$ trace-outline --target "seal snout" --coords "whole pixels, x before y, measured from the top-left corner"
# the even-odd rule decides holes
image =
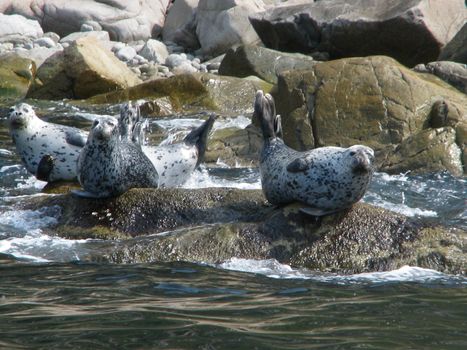
[[[355,173],[364,173],[373,171],[374,152],[371,148],[364,146],[360,146],[356,145],[358,146],[353,146],[349,148],[349,155],[353,157],[353,167],[352,171]]]

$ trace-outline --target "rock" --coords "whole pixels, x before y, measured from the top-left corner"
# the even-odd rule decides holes
[[[215,163],[219,160],[224,163],[232,167],[239,166],[251,167],[252,166],[257,166],[263,143],[263,140],[258,128],[251,125],[243,129],[233,127],[216,130],[213,132],[209,140],[208,148],[205,155],[205,163]]]
[[[141,51],[140,50],[138,54],[150,61],[152,61],[160,64],[165,62],[169,54],[167,48],[165,44],[157,40],[149,39],[145,44]]]
[[[23,99],[26,95],[28,90],[34,79],[36,72],[36,66],[34,61],[12,54],[8,54],[6,55],[0,56],[0,99],[3,100],[9,99],[10,100],[16,100]]]
[[[229,115],[236,116],[240,114],[248,114],[253,112],[253,106],[252,102],[257,90],[269,91],[272,89],[272,85],[257,78],[246,79],[218,76],[206,73],[194,73],[177,75],[167,79],[157,79],[145,82],[136,86],[123,90],[95,96],[86,100],[86,104],[113,103],[121,103],[129,100],[148,99],[154,99],[168,96],[175,112],[183,111],[185,113],[203,111],[207,109],[212,110],[218,110],[222,111],[223,115]]]
[[[34,40],[34,44],[40,47],[52,48],[56,46],[56,42],[54,42],[54,40],[48,37],[44,37]]]
[[[81,24],[80,30],[81,32],[88,31],[102,31],[103,28],[102,27],[98,22],[94,21],[87,21]]]
[[[125,62],[131,61],[136,55],[137,54],[135,49],[133,47],[129,46],[125,46],[116,52],[116,57]]]
[[[57,34],[53,32],[46,32],[48,33],[44,33],[43,37],[49,38],[52,39],[55,44],[59,43],[60,39],[60,36]]]
[[[71,43],[79,39],[88,37],[92,37],[98,40],[103,41],[108,41],[110,40],[109,33],[106,31],[91,31],[87,32],[80,32],[72,33],[64,37],[60,40],[60,43]]]
[[[391,164],[404,164],[396,171],[430,171],[434,168],[449,170],[456,174],[460,174],[458,151],[440,155],[439,138],[426,135],[448,135],[430,129],[430,117],[433,104],[437,101],[444,100],[458,115],[458,120],[449,126],[455,130],[457,147],[462,150],[462,158],[465,159],[465,146],[463,138],[467,112],[467,97],[439,79],[429,74],[415,73],[387,57],[381,56],[372,56],[364,58],[350,58],[318,63],[306,71],[287,71],[279,77],[277,93],[275,95],[277,109],[282,118],[285,142],[291,147],[301,150],[317,147],[334,145],[347,147],[354,144],[365,144],[375,149],[377,167],[382,171],[391,171]],[[424,158],[431,163],[424,165],[415,158],[404,159],[401,153],[396,153],[403,158],[397,161],[391,157],[391,161],[386,161],[399,145],[403,144],[410,137],[424,141]],[[420,151],[421,144],[417,141]],[[423,133],[417,138],[417,133]]]
[[[219,263],[232,258],[263,259],[276,259],[281,263],[327,272],[350,273],[393,270],[405,265],[419,266],[453,274],[465,274],[467,259],[465,254],[466,232],[461,230],[433,227],[392,212],[359,202],[350,209],[318,220],[299,212],[300,204],[293,204],[278,208],[267,205],[260,190],[217,189],[193,189],[133,189],[119,197],[105,200],[92,200],[63,195],[36,199],[36,203],[30,204],[31,208],[59,206],[62,210],[57,225],[51,228],[64,238],[88,238],[121,239],[115,243],[109,243],[95,260],[122,263],[142,263],[180,260],[201,263]],[[162,235],[153,235],[161,232],[167,232]]]
[[[448,61],[452,61],[460,63],[467,64],[467,23],[465,23],[456,35],[448,42],[446,46],[443,47],[437,60]]]
[[[172,72],[175,74],[185,74],[196,73],[197,71],[197,69],[192,65],[190,61],[183,61],[182,63],[176,66],[172,69]]]
[[[58,52],[62,51],[58,46],[52,48],[42,47],[36,47],[29,49],[31,50],[17,49],[15,50],[15,54],[24,58],[30,59],[34,61],[37,69],[50,57]]]
[[[140,82],[136,75],[129,70],[126,65],[118,60],[111,51],[104,48],[99,41],[92,37],[87,37],[76,40],[68,47],[47,59],[38,70],[36,81],[28,93],[28,97],[42,99],[82,99],[98,94],[134,86]]]
[[[171,102],[168,97],[164,97],[152,100],[143,102],[140,106],[140,110],[142,115],[146,117],[158,117],[171,115],[175,113]]]
[[[286,5],[273,8],[250,16],[250,21],[266,47],[282,51],[309,53],[316,51],[328,52],[331,59],[346,57],[377,55],[387,55],[410,67],[422,62],[424,63],[436,60],[442,48],[459,30],[467,18],[464,2],[456,0],[447,2],[424,0],[413,0],[409,1],[389,0],[385,1],[373,0],[364,1],[356,0],[314,1],[299,5]]]
[[[452,127],[423,130],[416,134],[407,138],[389,155],[382,165],[385,171],[392,173],[401,173],[410,169],[422,169],[426,172],[438,172],[446,170],[456,176],[461,176],[463,173],[462,156],[460,147],[456,143],[456,132]]]
[[[258,46],[248,45],[239,47],[235,50],[231,49],[227,52],[219,67],[219,74],[240,77],[245,77],[253,75],[258,77],[273,84],[277,84],[277,76],[284,71],[292,69],[309,69],[311,65],[317,63],[310,57],[302,54],[284,53]],[[208,69],[214,69],[209,66]]]
[[[230,48],[245,44],[259,43],[259,39],[253,28],[249,22],[248,16],[257,12],[264,10],[264,4],[258,0],[200,0],[197,10],[196,17],[196,34],[201,46],[201,53],[205,56],[212,57],[226,52]]]
[[[29,19],[17,14],[7,15],[0,13],[0,42],[6,42],[19,37],[25,37],[31,39],[35,39],[43,36],[43,31],[38,21]]]
[[[166,18],[162,32],[162,37],[164,42],[169,41],[173,41],[176,36],[176,31],[180,32],[186,25],[193,21],[199,1],[200,0],[176,0],[169,9]],[[197,47],[199,49],[199,42]],[[197,37],[196,40],[197,43]]]
[[[5,0],[0,3],[0,12],[21,14],[26,17],[38,20],[45,31],[53,31],[63,36],[79,31],[83,23],[89,24],[91,19],[99,24],[102,28],[109,33],[112,40],[128,42],[156,37],[160,34],[164,22],[166,9],[171,0],[114,0],[110,1],[88,0],[84,4],[82,0],[49,0],[45,1],[39,0]]]
[[[431,73],[435,75],[449,84],[453,86],[462,92],[467,94],[467,65],[459,63],[447,61],[438,61],[432,62],[422,66],[424,66],[424,71]],[[414,70],[418,71],[415,66]]]
[[[168,55],[165,61],[165,65],[172,69],[186,62],[187,62],[186,56],[182,56],[182,54],[172,54]]]

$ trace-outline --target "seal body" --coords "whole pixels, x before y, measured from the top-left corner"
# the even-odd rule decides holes
[[[94,121],[92,128],[85,146],[82,150],[78,160],[78,180],[85,191],[73,191],[74,194],[85,197],[98,198],[105,198],[119,195],[132,188],[140,188],[157,187],[158,181],[158,175],[150,160],[144,155],[139,144],[126,140],[121,138],[118,120],[111,117],[105,117]]]
[[[76,167],[79,154],[86,142],[87,133],[77,128],[55,124],[44,121],[37,117],[32,107],[26,103],[21,103],[10,109],[9,119],[8,121],[10,134],[15,145],[17,152],[28,171],[34,175],[40,180],[51,182],[63,180],[67,181],[76,179],[77,175]]]
[[[168,145],[158,146],[142,146],[143,151],[151,161],[159,174],[159,187],[176,187],[181,185],[187,181],[193,172],[203,160],[206,148],[207,138],[216,118],[215,115],[211,115],[203,124],[189,133],[182,142]]]
[[[280,205],[298,201],[308,205],[303,211],[312,215],[319,216],[339,211],[349,207],[361,199],[369,186],[374,170],[372,164],[375,155],[371,148],[360,145],[355,145],[348,148],[334,147],[323,147],[303,152],[299,152],[289,148],[277,134],[281,132],[280,121],[275,113],[274,101],[270,95],[265,95],[260,91],[256,94],[255,107],[255,112],[261,123],[264,139],[264,143],[260,160],[260,171],[263,191],[269,202]]]

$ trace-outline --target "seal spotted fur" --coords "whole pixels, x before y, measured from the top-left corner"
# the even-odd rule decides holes
[[[146,121],[141,118],[138,105],[132,105],[131,102],[122,106],[119,121],[119,126],[122,139],[142,145],[142,150],[151,161],[158,172],[159,178],[158,187],[176,187],[185,183],[204,158],[206,148],[207,138],[216,118],[214,114],[209,117],[202,125],[192,131],[179,143],[160,146],[155,146],[143,145],[144,136],[142,130]]]
[[[150,160],[144,155],[139,144],[125,140],[121,137],[119,124],[116,118],[110,117],[104,117],[94,121],[85,146],[82,150],[78,160],[78,180],[85,191],[73,191],[75,195],[91,198],[105,198],[119,195],[132,188],[140,188],[157,187],[158,181],[158,175]]]
[[[372,164],[375,155],[371,148],[360,145],[355,145],[348,148],[334,147],[324,147],[302,152],[295,151],[284,144],[283,140],[277,135],[282,133],[279,116],[276,116],[274,101],[271,95],[258,91],[255,100],[254,112],[260,122],[264,140],[260,161],[260,171],[263,191],[268,201],[274,204],[284,204],[298,201],[309,205],[303,211],[311,215],[320,216],[336,212],[349,207],[361,199],[369,186],[374,170]]]
[[[37,117],[32,107],[24,102],[11,108],[8,121],[10,134],[15,145],[18,154],[29,172],[36,176],[39,180],[51,182],[63,180],[66,181],[75,180],[77,176],[76,166],[79,153],[86,143],[87,133],[77,128],[46,122]]]
[[[154,147],[155,146],[142,146],[143,151],[149,158],[155,167],[159,175],[159,187],[176,187],[181,185],[187,181],[193,172],[203,160],[206,149],[207,138],[216,118],[216,115],[211,115],[202,125],[192,131],[179,143],[172,144]]]

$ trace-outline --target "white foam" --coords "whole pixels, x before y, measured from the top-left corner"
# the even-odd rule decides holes
[[[261,189],[261,183],[259,178],[252,182],[240,181],[237,179],[230,180],[218,177],[211,176],[205,167],[201,167],[198,171],[194,171],[186,183],[181,187],[186,188],[207,188],[214,187],[216,188],[225,187],[243,189]]]
[[[57,216],[61,209],[57,206],[55,207],[44,208],[35,211],[31,210],[17,210],[7,211],[0,214],[0,223],[3,225],[10,226],[15,229],[19,231],[26,231],[34,230],[50,226],[57,223]]]
[[[360,283],[418,282],[422,283],[429,282],[442,282],[452,280],[454,277],[434,270],[411,266],[404,266],[395,270],[384,272],[378,272],[364,273],[349,275],[339,275],[323,274],[304,269],[295,269],[285,264],[281,264],[276,260],[272,259],[264,260],[258,260],[233,258],[216,266],[224,269],[245,272],[262,274],[271,278],[294,279],[308,279],[316,281],[337,284]],[[467,277],[457,277],[455,278],[463,284],[467,284]]]

